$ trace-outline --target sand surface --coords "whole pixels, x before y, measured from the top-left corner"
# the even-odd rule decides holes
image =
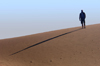
[[[59,30],[53,31],[42,33],[30,35],[21,37],[6,39],[0,40],[0,66],[100,66],[100,24],[95,24],[97,25],[90,25],[85,28],[87,29],[81,29],[81,27],[72,28]]]

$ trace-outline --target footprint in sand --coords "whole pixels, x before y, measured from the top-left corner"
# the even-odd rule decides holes
[[[52,62],[52,60],[49,61]]]

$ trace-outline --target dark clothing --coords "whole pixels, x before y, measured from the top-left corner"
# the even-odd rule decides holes
[[[85,23],[85,20],[83,20],[82,19],[81,24]]]
[[[86,16],[84,12],[81,12],[79,16],[79,20],[81,21],[82,27],[83,29],[83,24],[85,29],[85,20]]]
[[[80,21],[84,21],[86,17],[85,13],[83,12],[81,12],[79,16]]]

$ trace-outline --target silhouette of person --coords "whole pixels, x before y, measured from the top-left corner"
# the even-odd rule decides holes
[[[86,28],[85,25],[85,21],[86,15],[83,11],[82,9],[81,12],[79,16],[79,20],[81,21],[82,27],[82,28]],[[84,25],[84,26],[83,27],[83,25]]]

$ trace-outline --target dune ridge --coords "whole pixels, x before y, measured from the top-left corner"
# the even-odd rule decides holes
[[[85,28],[87,29],[81,29],[81,27],[70,28],[66,29],[59,30],[47,32],[36,34],[20,37],[12,38],[8,39],[0,40],[0,66],[99,66],[100,64],[100,35],[99,37],[100,29],[100,24],[96,24],[94,25],[90,25]]]

